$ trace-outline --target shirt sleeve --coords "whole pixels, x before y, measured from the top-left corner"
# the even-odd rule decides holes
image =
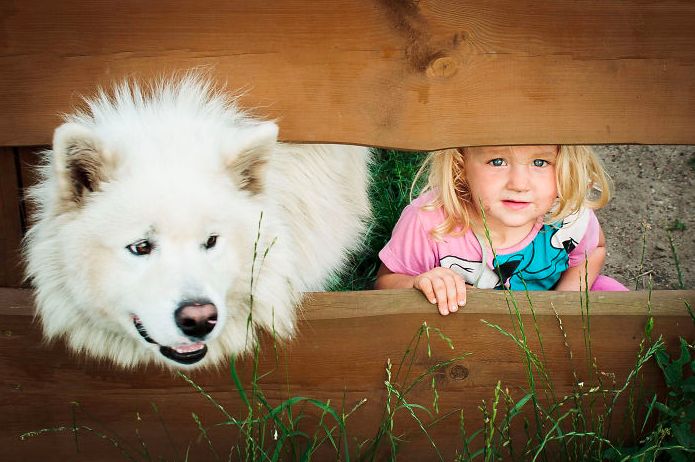
[[[385,266],[391,271],[395,273],[411,275],[419,275],[438,266],[438,256],[435,242],[429,234],[429,230],[425,229],[419,216],[421,211],[418,205],[410,204],[403,211],[392,233],[392,237],[386,245],[379,253],[379,257]]]
[[[589,221],[585,232],[578,244],[569,254],[569,267],[574,267],[583,263],[587,255],[597,248],[600,234],[600,225],[596,216],[593,210],[588,210],[589,214]]]

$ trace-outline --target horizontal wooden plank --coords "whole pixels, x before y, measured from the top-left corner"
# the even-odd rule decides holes
[[[429,315],[435,309],[411,289],[397,289],[353,292],[314,292],[306,294],[303,307],[299,309],[301,319],[307,321],[318,321],[326,319],[344,319],[405,314]],[[531,307],[535,314],[543,316],[576,316],[582,314],[578,311],[580,304],[586,309],[585,293],[578,292],[537,291],[528,293],[487,290],[468,287],[467,292],[467,304],[464,310],[467,314],[508,314],[507,299],[524,315],[531,314]],[[695,290],[660,290],[651,292],[644,290],[625,292],[590,292],[588,305],[591,316],[642,316],[650,313],[662,317],[687,317],[686,303],[695,307]],[[27,316],[35,315],[29,290],[0,289],[0,315]]]
[[[426,303],[413,303],[412,290],[402,290],[349,292],[332,293],[328,292],[312,293],[307,295],[307,302],[310,307],[321,307],[321,310],[310,309],[302,314],[308,320],[332,319],[377,316],[402,313],[425,314],[432,312],[433,307]],[[695,292],[686,290],[669,290],[667,291],[632,291],[627,293],[609,292],[590,292],[588,305],[591,316],[612,316],[616,315],[637,316],[646,314],[648,303],[656,306],[654,313],[660,316],[684,316],[684,302],[693,305]],[[521,314],[531,314],[531,307],[537,315],[553,316],[556,311],[559,315],[575,316],[579,314],[578,307],[584,302],[585,294],[578,292],[539,291],[530,293],[528,297],[525,292],[510,292],[513,297],[512,306],[516,305]],[[507,300],[511,300],[506,292],[467,288],[466,312],[472,314],[500,314],[501,310],[507,313]]]
[[[250,2],[243,0],[205,0],[197,3],[124,1],[108,2],[30,0],[0,3],[3,38],[0,42],[0,104],[10,117],[0,118],[0,145],[48,144],[60,113],[69,112],[83,94],[92,95],[96,86],[127,77],[145,78],[200,66],[231,88],[244,90],[241,104],[256,108],[259,115],[279,118],[284,140],[346,143],[424,149],[463,145],[534,143],[695,143],[695,3],[679,1],[645,2],[640,0],[587,2],[511,0],[489,1],[425,0],[417,2],[335,0],[319,2],[304,0]]]
[[[309,397],[330,402],[338,412],[347,412],[367,399],[347,420],[350,450],[358,453],[358,443],[376,434],[387,398],[384,384],[388,360],[394,373],[403,362],[406,349],[423,322],[449,336],[456,347],[452,350],[431,331],[432,354],[428,357],[425,336],[413,358],[411,379],[441,361],[462,356],[433,375],[439,392],[440,417],[449,415],[429,430],[445,460],[451,460],[456,449],[460,450],[459,410],[463,408],[470,433],[482,426],[482,399],[490,405],[498,379],[518,400],[529,387],[523,356],[511,340],[480,320],[482,319],[513,332],[512,318],[496,291],[472,291],[465,311],[443,318],[416,292],[412,291],[311,294],[303,307],[298,337],[277,349],[277,358],[271,339],[262,342],[258,371],[268,374],[258,382],[267,400],[274,406],[291,397]],[[27,290],[0,289],[0,367],[4,371],[0,379],[0,441],[9,460],[62,460],[123,460],[123,451],[142,451],[145,445],[151,457],[183,460],[185,451],[190,450],[189,461],[212,458],[209,447],[191,416],[194,412],[208,429],[209,439],[223,460],[233,444],[244,444],[231,425],[213,426],[226,419],[220,409],[179,377],[154,368],[122,371],[66,353],[63,344],[43,345]],[[620,386],[635,364],[649,311],[655,316],[653,338],[663,334],[670,351],[674,352],[678,337],[695,338],[695,328],[684,304],[695,305],[695,291],[656,291],[651,294],[635,293],[590,296],[591,355],[601,373],[597,376],[586,367],[589,358],[585,344],[585,324],[576,298],[568,294],[534,293],[530,296],[536,311],[536,324],[543,338],[543,355],[527,308],[520,308],[530,348],[543,358],[558,397],[574,392],[581,381],[585,391],[603,381],[602,387]],[[196,372],[190,377],[234,417],[244,418],[246,410],[227,370]],[[430,460],[437,456],[405,412],[395,421],[395,432],[409,432],[398,460]],[[645,394],[662,388],[659,370],[650,362],[638,377]],[[432,409],[431,379],[415,385],[407,399]],[[321,413],[306,402],[293,408],[295,415],[305,414],[302,425],[317,425]],[[248,390],[253,365],[252,357],[245,357],[238,365],[241,381]],[[623,404],[614,414],[614,431],[623,430]],[[69,430],[73,425],[90,427],[75,438]],[[559,328],[550,303],[559,311],[564,333]],[[594,410],[601,413],[605,400],[594,399]],[[40,435],[21,440],[18,436],[36,430]],[[273,427],[269,424],[265,436],[272,440]],[[96,435],[100,431],[121,445]],[[515,293],[515,300],[525,300],[525,294]],[[622,307],[610,313],[610,306]],[[330,427],[335,423],[324,416]]]

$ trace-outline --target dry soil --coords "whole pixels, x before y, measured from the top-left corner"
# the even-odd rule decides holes
[[[682,282],[687,289],[695,288],[695,271],[693,264],[695,253],[695,216],[690,209],[695,203],[695,146],[658,146],[613,145],[595,147],[614,181],[615,193],[611,202],[597,213],[606,237],[608,254],[603,273],[615,278],[632,289],[647,287],[651,278],[654,289],[668,289],[679,288],[678,267],[682,275]],[[669,240],[669,234],[672,240],[674,251]]]

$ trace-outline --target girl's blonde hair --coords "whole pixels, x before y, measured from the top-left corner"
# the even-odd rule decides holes
[[[579,145],[575,146],[560,145],[555,163],[556,180],[558,200],[544,222],[551,223],[559,221],[583,207],[597,209],[606,205],[612,196],[612,183],[600,160],[591,147]],[[435,196],[424,208],[431,209],[443,207],[446,217],[445,221],[432,231],[433,237],[438,240],[449,234],[460,235],[470,227],[469,207],[473,207],[471,195],[466,178],[464,157],[466,148],[438,150],[429,154],[418,171],[413,182],[413,187],[427,171],[427,182],[422,192],[432,191]]]

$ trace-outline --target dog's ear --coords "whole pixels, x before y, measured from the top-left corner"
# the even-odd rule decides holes
[[[259,122],[246,124],[236,128],[227,141],[225,152],[226,167],[241,189],[256,194],[262,191],[264,186],[264,173],[268,158],[277,143],[278,127],[274,122]]]
[[[88,194],[98,191],[102,182],[106,181],[112,168],[112,160],[109,155],[105,153],[98,138],[89,128],[74,122],[68,122],[55,129],[53,141],[53,172],[57,178],[60,197],[64,205],[68,207],[81,205]]]

